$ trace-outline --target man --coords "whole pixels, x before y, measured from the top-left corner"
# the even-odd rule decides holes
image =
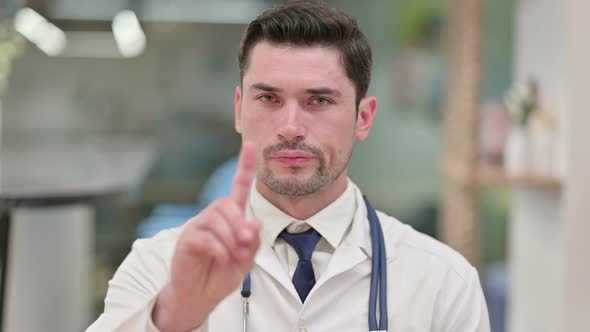
[[[371,49],[365,36],[359,31],[355,21],[343,13],[316,1],[296,1],[268,10],[247,26],[238,55],[242,81],[235,93],[235,126],[243,141],[238,169],[230,195],[213,203],[179,229],[165,231],[151,239],[138,241],[111,281],[105,303],[105,311],[87,331],[242,331],[245,324],[248,331],[368,331],[368,308],[373,250],[367,214],[369,210],[358,187],[347,176],[347,167],[355,142],[367,139],[378,106],[375,97],[366,96],[371,72]],[[377,212],[385,241],[387,283],[381,287],[387,291],[389,331],[489,332],[487,310],[476,270],[451,249],[382,213]],[[246,322],[244,318],[240,288],[248,272],[251,278],[251,294]]]

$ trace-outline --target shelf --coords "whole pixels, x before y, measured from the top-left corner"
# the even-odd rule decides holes
[[[507,174],[501,165],[484,164],[480,165],[478,177],[478,183],[482,186],[505,186],[526,189],[539,189],[551,191],[557,191],[561,190],[562,184],[559,179],[550,177],[540,177],[535,175],[511,176]]]

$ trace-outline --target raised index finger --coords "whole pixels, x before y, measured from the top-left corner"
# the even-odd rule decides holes
[[[242,146],[238,164],[238,168],[233,183],[230,197],[243,209],[245,209],[255,169],[256,160],[255,153],[255,145],[251,142],[244,142]]]

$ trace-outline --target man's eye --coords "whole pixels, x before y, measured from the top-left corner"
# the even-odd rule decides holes
[[[313,99],[312,103],[319,106],[323,106],[331,104],[331,101],[329,99],[321,97],[320,97]]]
[[[274,96],[270,95],[263,95],[257,98],[266,103],[272,103],[276,102],[276,98]]]

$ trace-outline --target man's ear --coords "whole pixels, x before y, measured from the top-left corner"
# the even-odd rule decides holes
[[[364,98],[360,101],[356,124],[355,133],[356,138],[360,141],[364,141],[368,136],[372,126],[375,116],[377,108],[377,99],[373,96],[369,96]]]
[[[240,85],[236,87],[235,96],[235,129],[237,133],[242,134],[241,119],[241,103],[242,97],[241,93],[242,93]]]

